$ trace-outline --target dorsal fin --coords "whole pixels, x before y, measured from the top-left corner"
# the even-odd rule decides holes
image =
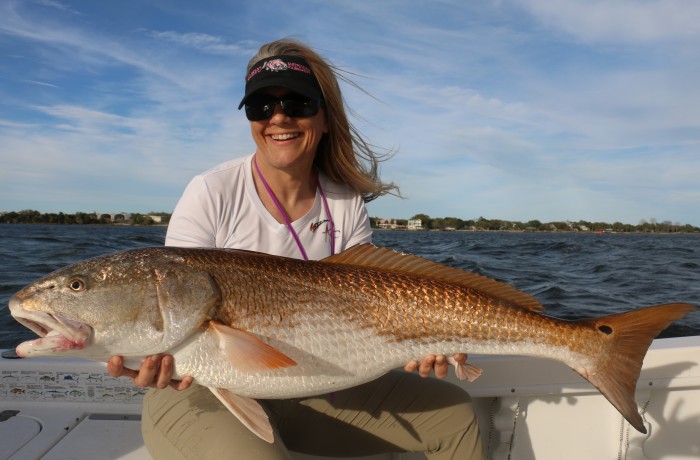
[[[509,285],[499,282],[487,277],[444,265],[416,256],[376,246],[368,243],[355,246],[339,254],[323,259],[321,262],[357,266],[404,274],[418,275],[426,278],[458,284],[513,303],[525,309],[536,311],[544,311],[542,305],[533,297]]]

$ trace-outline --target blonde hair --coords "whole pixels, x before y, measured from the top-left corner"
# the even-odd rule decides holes
[[[385,153],[378,153],[348,120],[345,101],[342,95],[338,81],[340,79],[358,88],[360,87],[343,75],[341,71],[308,46],[295,40],[285,38],[262,45],[248,65],[246,74],[251,71],[254,64],[261,60],[271,56],[288,55],[301,57],[306,60],[314,73],[321,88],[328,127],[328,133],[324,135],[319,144],[314,161],[315,166],[334,182],[346,184],[362,195],[364,201],[368,202],[378,197],[389,193],[400,196],[398,187],[392,183],[383,183],[379,177],[379,163],[391,156],[391,152]]]

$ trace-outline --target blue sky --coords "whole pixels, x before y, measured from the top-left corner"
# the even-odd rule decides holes
[[[334,1],[271,0],[264,2],[154,0],[150,1],[2,0],[0,12],[0,210],[171,212],[191,176],[227,159],[254,151],[246,119],[236,108],[242,93],[245,64],[262,43],[289,35],[306,42],[349,73],[372,97],[348,86],[343,87],[357,126],[374,144],[397,151],[382,167],[382,177],[399,185],[405,198],[383,197],[369,204],[371,216],[408,218],[420,212],[435,217],[609,221],[637,224],[643,219],[700,225],[700,3],[695,0],[641,1],[558,0]]]

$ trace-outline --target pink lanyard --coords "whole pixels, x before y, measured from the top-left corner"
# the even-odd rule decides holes
[[[260,170],[255,157],[253,157],[253,163],[260,178],[271,199],[273,201],[284,220],[288,229],[292,235],[301,253],[303,260],[309,260],[305,250],[285,211],[284,210],[262,174]],[[321,196],[325,211],[329,221],[330,227],[330,243],[331,255],[334,255],[335,239],[334,223],[332,219],[325,195],[322,188],[317,173],[316,177],[317,187]]]

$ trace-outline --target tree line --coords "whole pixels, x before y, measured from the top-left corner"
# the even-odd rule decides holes
[[[569,231],[594,232],[605,231],[621,233],[700,233],[700,228],[689,224],[674,223],[670,221],[659,222],[655,219],[641,220],[638,225],[618,223],[580,221],[574,222],[568,221],[542,222],[536,219],[525,222],[483,218],[463,220],[455,217],[439,217],[433,218],[426,214],[416,214],[410,220],[420,220],[423,230],[516,231]],[[44,213],[34,210],[0,212],[0,223],[19,224],[43,224],[106,225],[115,224],[110,219],[96,213],[77,212],[73,214],[60,213]],[[145,225],[168,224],[171,214],[163,212],[153,212],[148,214],[132,213],[127,220],[120,221],[119,224]],[[409,219],[381,219],[377,217],[370,217],[372,228],[381,228],[380,222],[390,221],[390,228],[406,228]],[[156,222],[151,216],[160,216],[160,222]]]
[[[513,231],[568,231],[591,232],[640,233],[700,233],[700,227],[668,221],[659,222],[653,218],[648,221],[643,219],[636,225],[620,223],[594,222],[580,220],[576,222],[566,221],[542,222],[538,220],[532,220],[525,222],[513,221],[498,219],[489,219],[482,217],[464,220],[456,217],[441,217],[433,218],[426,214],[417,214],[409,220],[421,220],[422,229],[427,230]],[[407,228],[409,219],[389,219],[388,228]],[[388,227],[384,225],[387,220],[376,217],[370,217],[372,228]]]
[[[55,213],[44,213],[34,210],[24,210],[18,211],[4,212],[0,213],[0,223],[17,224],[53,224],[76,225],[110,225],[116,223],[103,214],[79,212],[71,214],[61,212]],[[153,212],[148,214],[134,213],[130,214],[128,218],[118,222],[121,224],[142,225],[168,224],[170,218],[170,214],[162,212]],[[152,216],[160,216],[160,222],[156,222]]]

